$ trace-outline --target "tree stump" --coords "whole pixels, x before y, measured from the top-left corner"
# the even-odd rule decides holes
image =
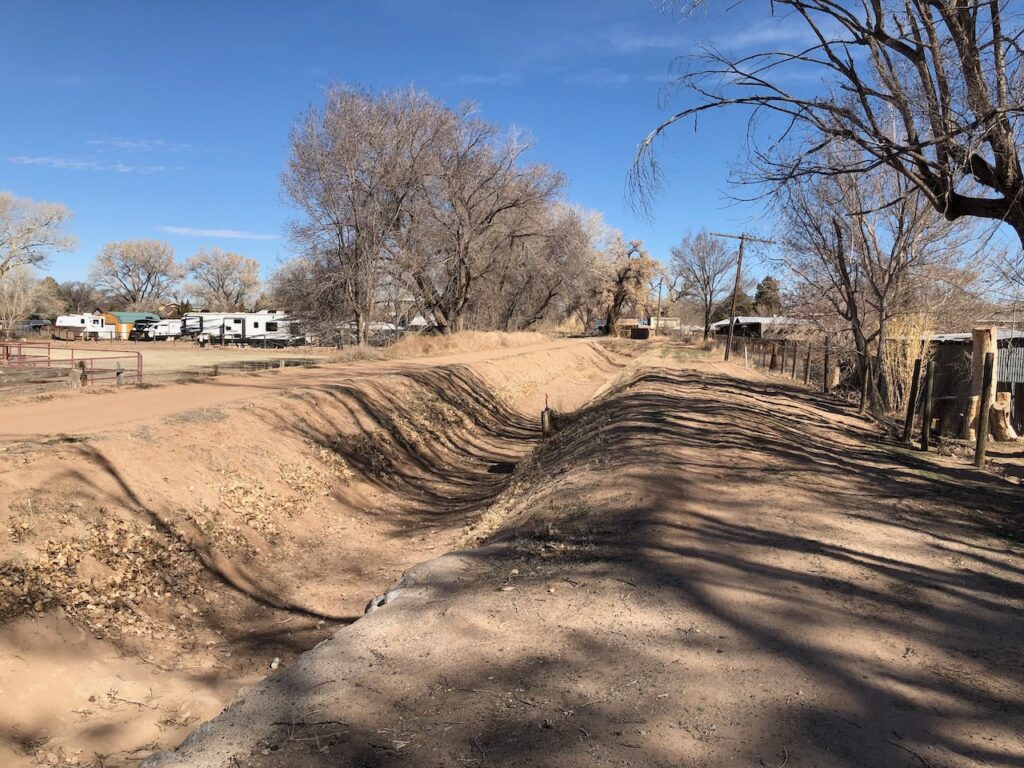
[[[990,417],[989,421],[990,435],[993,440],[1001,442],[1018,440],[1019,437],[1011,422],[1011,392],[998,392],[990,409]]]
[[[963,438],[971,442],[976,441],[976,430],[981,397],[978,395],[971,395],[966,401],[965,417],[963,423]]]

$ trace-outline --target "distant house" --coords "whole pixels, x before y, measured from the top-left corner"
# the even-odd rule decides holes
[[[732,332],[734,337],[758,338],[783,337],[805,325],[803,321],[797,319],[780,316],[736,316]],[[711,333],[718,335],[727,335],[729,330],[729,319],[725,319],[710,325]]]
[[[998,384],[1024,384],[1024,331],[1013,329],[1000,328],[996,335],[998,349],[996,379]],[[936,346],[934,354],[939,370],[935,379],[939,380],[943,369],[956,367],[958,359],[961,368],[969,369],[969,362],[973,346],[973,337],[971,333],[935,334],[927,339]],[[955,393],[962,396],[966,395],[970,381],[970,375],[963,377],[966,383],[961,383],[962,391]]]

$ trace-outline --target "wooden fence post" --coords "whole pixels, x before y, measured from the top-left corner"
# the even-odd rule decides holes
[[[804,384],[806,387],[809,383],[810,375],[810,367],[812,346],[809,341],[807,348],[804,367]]]
[[[908,443],[911,439],[915,411],[919,392],[921,367],[922,362],[921,358],[917,358],[914,363],[910,392],[907,405],[907,411],[904,428],[903,440]]]
[[[1016,424],[1015,426],[1018,432],[1024,433],[1024,382],[1017,382],[1014,384],[1013,397],[1013,405]]]
[[[932,402],[934,387],[934,382],[935,364],[934,359],[929,359],[926,369],[926,375],[924,399],[922,410],[921,445],[921,451],[928,451],[930,444],[930,435],[932,415]]]
[[[866,411],[871,377],[871,359],[865,354],[863,369],[859,408],[858,412],[863,415]]]
[[[828,394],[830,390],[829,382],[830,374],[830,359],[829,338],[827,334],[826,334],[824,342],[824,353],[823,376],[823,393]]]
[[[787,355],[787,342],[783,339],[782,344],[781,366],[779,370],[784,375],[786,371]]]
[[[798,342],[794,341],[793,344],[792,356],[791,377],[794,381],[796,378],[796,373],[798,357]]]
[[[777,346],[775,342],[772,342],[770,346],[770,353],[769,370],[773,372],[777,369]]]
[[[746,341],[744,341],[743,344],[744,368],[749,368],[748,347]]]
[[[995,354],[991,352],[985,352],[984,367],[980,406],[978,415],[977,438],[974,464],[978,467],[984,467],[986,449],[989,430],[989,416],[993,398],[992,387],[995,363]]]

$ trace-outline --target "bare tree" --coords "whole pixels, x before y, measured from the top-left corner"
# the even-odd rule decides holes
[[[575,317],[580,323],[584,332],[592,332],[597,328],[604,312],[604,302],[607,296],[606,286],[614,280],[612,248],[622,241],[622,234],[608,226],[599,212],[587,212],[581,217],[586,239],[586,249],[580,256],[567,291],[567,314]]]
[[[102,303],[102,297],[91,283],[78,281],[68,281],[59,284],[59,293],[62,305],[60,310],[75,313],[81,313],[94,310]]]
[[[650,300],[650,281],[659,269],[658,263],[650,257],[643,247],[642,241],[634,240],[627,243],[616,233],[609,249],[611,260],[610,280],[604,286],[602,301],[605,318],[602,331],[607,335],[616,335],[618,323],[628,311],[638,315],[648,315]]]
[[[159,300],[169,297],[175,285],[184,275],[184,270],[175,262],[173,250],[168,243],[149,240],[137,240],[107,243],[96,257],[90,272],[90,281],[113,302],[126,308],[143,308]]]
[[[857,176],[807,178],[787,184],[779,204],[783,264],[798,282],[826,301],[853,337],[858,379],[862,379],[868,359],[873,357],[875,376],[883,374],[882,360],[891,322],[897,317],[924,313],[935,308],[929,295],[940,276],[954,274],[962,278],[968,273],[961,267],[972,260],[973,253],[965,247],[968,233],[940,217],[906,179],[884,168]],[[888,388],[884,379],[879,384],[883,396]]]
[[[588,266],[590,245],[583,216],[578,210],[566,205],[525,207],[507,230],[504,247],[493,251],[493,265],[482,277],[480,285],[468,307],[468,313],[478,327],[494,327],[509,331],[533,328],[549,320],[561,320],[569,315],[574,283]]]
[[[804,47],[734,56],[709,48],[685,67],[679,82],[701,102],[668,118],[643,140],[632,175],[634,189],[643,197],[657,183],[658,170],[652,151],[653,141],[671,125],[708,110],[739,105],[753,110],[748,142],[758,169],[754,181],[782,182],[810,175],[825,176],[860,174],[884,166],[896,171],[948,220],[971,217],[1008,222],[1024,245],[1024,183],[1019,142],[1024,111],[1020,21],[1008,0],[875,0],[844,4],[835,0],[775,0],[769,7],[786,9],[806,27],[810,42]],[[767,125],[757,117],[772,115],[782,119],[780,129],[762,146],[756,141]],[[806,74],[821,76],[823,89],[809,88]],[[858,152],[844,151],[852,144]]]
[[[469,316],[489,327],[529,327],[544,320],[567,292],[563,286],[570,269],[557,270],[586,247],[569,215],[558,214],[557,195],[564,180],[545,166],[522,162],[530,142],[479,118],[468,105],[455,110],[414,89],[372,94],[344,86],[331,89],[323,109],[308,112],[293,129],[291,158],[283,177],[285,192],[301,214],[290,226],[291,240],[304,261],[284,282],[308,285],[315,294],[308,303],[311,316],[332,317],[337,327],[354,320],[358,341],[365,344],[369,321],[386,313],[399,314],[399,304],[414,306],[446,333],[461,330]]]
[[[330,90],[323,110],[311,109],[291,131],[292,152],[283,179],[285,193],[302,214],[289,228],[293,244],[314,265],[319,277],[315,285],[322,311],[330,310],[339,319],[346,316],[355,321],[359,344],[366,343],[367,329],[387,264],[389,249],[407,200],[417,186],[410,164],[421,135],[431,129],[420,117],[434,112],[437,105],[424,95],[412,89],[375,96],[349,87],[336,87]]]
[[[199,300],[204,309],[234,311],[250,306],[258,294],[260,286],[259,264],[256,260],[215,248],[201,249],[185,263],[192,280],[188,285],[189,294]]]
[[[712,236],[704,229],[695,234],[691,233],[684,236],[679,244],[671,249],[670,270],[676,298],[692,298],[700,305],[704,328],[704,338],[708,338],[714,310],[717,304],[730,295],[734,282],[736,258],[717,237]]]
[[[413,206],[408,207],[403,236],[398,242],[403,269],[411,277],[411,285],[444,333],[463,329],[465,313],[477,284],[500,262],[501,254],[511,240],[535,235],[532,220],[522,212],[553,204],[565,178],[545,166],[521,162],[532,142],[516,133],[502,134],[497,126],[474,115],[472,106],[465,106],[456,112],[442,112],[416,168],[420,189]]]
[[[5,336],[11,336],[15,327],[33,314],[40,313],[52,316],[59,312],[60,298],[51,281],[40,281],[33,268],[24,264],[17,264],[0,274],[0,328]]]
[[[69,250],[75,246],[75,239],[64,230],[72,217],[71,211],[63,205],[34,201],[28,198],[20,198],[8,192],[0,192],[0,277],[19,265],[34,266],[43,263],[49,253]]]

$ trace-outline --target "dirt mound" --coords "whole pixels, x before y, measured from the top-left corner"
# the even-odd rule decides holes
[[[4,764],[59,763],[113,766],[130,763],[154,748],[174,744],[197,719],[213,716],[240,685],[253,683],[360,615],[367,600],[412,563],[452,547],[481,509],[505,486],[517,462],[539,442],[539,412],[547,394],[569,410],[583,402],[622,365],[598,348],[586,344],[465,365],[419,366],[403,371],[284,391],[279,397],[186,411],[69,443],[17,443],[0,454],[0,529],[7,531],[0,555],[0,648],[25,662],[0,675],[0,688],[11,693],[0,706],[0,725],[12,744],[0,752]],[[54,677],[36,651],[43,646],[49,658],[79,658],[74,684]],[[66,698],[46,700],[39,691],[63,685]]]
[[[646,765],[1014,766],[1024,749],[1018,715],[1024,708],[1018,650],[1024,638],[1024,552],[992,526],[1013,514],[1017,498],[983,476],[966,477],[875,443],[876,436],[851,410],[792,386],[711,363],[680,367],[669,357],[635,373],[581,412],[517,471],[484,522],[466,535],[487,545],[438,558],[410,570],[393,588],[386,604],[240,697],[224,714],[195,731],[176,753],[152,758],[145,766],[317,768],[340,765]]]

